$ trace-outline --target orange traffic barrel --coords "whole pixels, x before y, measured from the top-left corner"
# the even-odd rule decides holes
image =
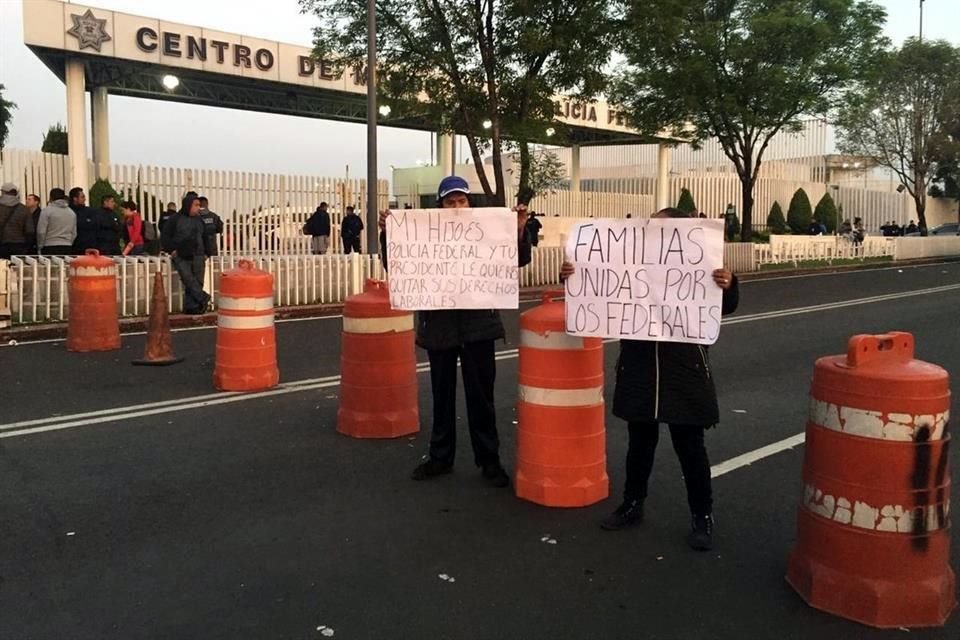
[[[240,260],[237,268],[223,272],[220,281],[220,291],[217,304],[218,308],[216,355],[213,379],[214,385],[218,390],[231,391],[254,391],[268,389],[278,384],[279,378],[274,320],[273,289],[274,279],[272,274],[255,268],[251,260]]]
[[[117,299],[116,264],[109,258],[101,256],[96,249],[88,249],[85,254],[70,261],[68,271],[69,322],[66,345],[68,350],[78,352],[108,351],[121,347]]]
[[[824,357],[817,360],[812,384],[803,470],[803,497],[798,511],[797,542],[788,562],[787,581],[810,606],[868,625],[882,628],[942,626],[955,606],[955,577],[949,563],[949,511],[950,493],[948,424],[950,403],[949,378],[944,368],[914,359],[914,339],[910,333],[892,332],[881,336],[861,335],[850,338],[847,355]]]
[[[357,438],[391,438],[417,433],[419,429],[418,397],[413,314],[408,311],[392,310],[386,282],[367,279],[363,293],[346,298],[343,313],[340,404],[337,417],[337,432]]]
[[[542,305],[521,314],[520,321],[518,426],[515,490],[518,497],[546,506],[557,507],[581,507],[601,501],[609,495],[609,481],[606,471],[603,343],[601,339],[576,337],[565,333],[564,302],[554,299],[563,295],[561,291],[544,293]]]

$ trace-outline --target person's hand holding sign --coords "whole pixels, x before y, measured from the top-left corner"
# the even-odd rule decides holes
[[[712,276],[714,281],[717,286],[724,290],[726,290],[730,288],[733,282],[733,274],[728,269],[722,268],[724,269],[717,269],[712,272]]]
[[[574,264],[566,260],[562,265],[560,273],[560,279],[561,283],[566,281],[568,278],[574,274],[575,270]]]

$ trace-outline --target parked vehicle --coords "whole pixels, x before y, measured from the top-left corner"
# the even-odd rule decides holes
[[[945,223],[928,230],[928,236],[943,236],[960,235],[960,223]],[[917,237],[921,236],[920,231],[906,234],[905,237]]]

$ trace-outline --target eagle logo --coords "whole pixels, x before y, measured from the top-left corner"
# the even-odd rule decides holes
[[[111,36],[105,31],[106,19],[97,19],[89,8],[84,15],[70,14],[74,25],[66,32],[79,40],[79,49],[91,48],[100,53],[102,43],[112,40]]]

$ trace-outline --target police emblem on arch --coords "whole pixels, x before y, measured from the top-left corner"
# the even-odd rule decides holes
[[[80,49],[91,48],[99,52],[103,43],[112,40],[111,36],[106,31],[106,20],[97,18],[89,8],[83,15],[71,14],[73,25],[66,33],[78,39]]]

